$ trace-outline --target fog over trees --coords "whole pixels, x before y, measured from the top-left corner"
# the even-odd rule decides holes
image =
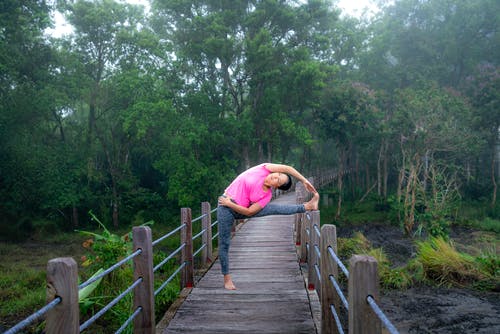
[[[231,178],[248,166],[267,161],[291,164],[308,175],[324,169],[351,169],[345,180],[350,186],[343,191],[360,197],[371,189],[382,199],[400,205],[401,220],[408,233],[427,219],[426,229],[441,228],[428,222],[444,219],[451,209],[449,203],[459,200],[481,201],[500,216],[497,196],[500,171],[500,69],[499,0],[399,0],[380,3],[380,12],[364,20],[342,15],[332,0],[150,0],[151,10],[146,14],[143,7],[112,0],[25,0],[3,0],[0,4],[0,222],[3,238],[22,238],[38,229],[70,230],[88,224],[90,209],[109,226],[125,226],[151,220],[164,222],[177,213],[180,206],[198,206],[200,201],[214,200]],[[54,11],[62,12],[74,31],[57,39],[46,35]],[[426,206],[428,217],[415,218],[419,206]]]

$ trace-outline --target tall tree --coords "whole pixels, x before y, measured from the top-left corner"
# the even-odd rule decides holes
[[[51,81],[51,66],[53,62],[53,53],[42,33],[50,24],[49,8],[45,1],[23,1],[7,0],[0,3],[0,152],[1,157],[0,162],[0,221],[2,228],[20,230],[23,223],[30,224],[28,217],[38,210],[43,199],[40,192],[38,176],[44,167],[45,136],[51,134],[53,103],[47,96],[48,91],[47,87]]]
[[[295,100],[288,99],[289,93],[284,88],[288,83],[284,79],[296,79],[301,76],[311,80],[312,87],[317,87],[322,79],[322,74],[314,59],[326,58],[330,47],[331,36],[337,17],[325,1],[309,1],[305,4],[294,1],[218,1],[203,0],[199,1],[153,1],[155,25],[158,32],[173,41],[174,51],[179,64],[180,75],[185,76],[191,89],[204,91],[218,108],[220,117],[234,117],[233,131],[235,140],[233,146],[234,154],[247,166],[256,160],[271,159],[277,154],[286,157],[286,152],[280,152],[288,146],[280,146],[276,140],[281,136],[292,140],[293,128],[299,128],[298,135],[293,140],[304,145],[310,136],[303,136],[305,127],[297,123],[291,112],[296,112],[314,102],[314,95],[307,94],[311,90],[294,90],[299,94]],[[292,106],[291,102],[300,100],[300,104]]]
[[[154,36],[147,29],[144,19],[143,8],[110,0],[89,1],[79,0],[64,7],[67,18],[74,28],[74,33],[68,37],[67,46],[83,66],[77,66],[73,71],[80,81],[79,92],[79,99],[84,102],[74,112],[87,115],[86,143],[87,171],[87,181],[98,184],[105,183],[105,194],[110,197],[113,225],[118,226],[121,194],[126,184],[134,181],[129,172],[131,137],[123,130],[124,114],[147,93],[144,88],[138,89],[144,82],[145,71],[153,68],[152,63],[156,60],[154,51],[158,43]],[[101,175],[101,168],[106,172]]]
[[[500,137],[500,68],[490,63],[483,63],[478,65],[475,73],[468,77],[464,85],[464,89],[470,97],[472,106],[473,106],[477,116],[475,122],[478,130],[482,133],[482,137],[487,144],[490,169],[488,167],[492,189],[491,205],[495,207],[497,197],[498,179],[500,172],[500,145],[499,147]]]

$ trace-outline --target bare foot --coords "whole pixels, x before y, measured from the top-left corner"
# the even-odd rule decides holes
[[[224,287],[228,290],[236,290],[236,287],[233,282],[230,275],[228,274],[226,275],[224,275]]]
[[[319,193],[318,192],[314,192],[313,195],[312,199],[308,202],[304,203],[304,206],[307,211],[311,211],[318,210],[319,197]]]

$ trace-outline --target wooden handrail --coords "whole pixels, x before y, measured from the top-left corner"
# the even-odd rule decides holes
[[[317,292],[321,305],[321,333],[340,333],[347,332],[340,328],[340,322],[337,315],[342,308],[341,297],[332,283],[332,278],[338,282],[339,276],[339,264],[331,258],[330,251],[337,252],[337,238],[335,225],[325,224],[321,227],[321,232],[319,238],[315,226],[321,226],[319,211],[314,211],[307,214],[297,214],[295,225],[296,240],[300,240],[297,244],[298,257],[301,262],[307,262],[308,270],[308,288]],[[365,255],[354,255],[350,260],[350,268],[352,272],[348,276],[348,327],[348,334],[381,334],[381,321],[371,309],[366,299],[370,295],[375,301],[379,301],[379,284],[377,262],[373,257]],[[313,178],[322,185],[329,183],[338,176],[334,173],[329,173]],[[306,197],[304,193],[304,187],[299,183],[296,187],[297,191],[296,195],[297,203],[302,203]],[[317,265],[319,269],[321,280],[317,277]],[[320,248],[320,256],[317,255],[316,248]],[[318,182],[315,187],[319,188]]]

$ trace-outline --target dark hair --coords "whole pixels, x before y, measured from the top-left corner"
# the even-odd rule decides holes
[[[289,190],[292,184],[292,180],[290,176],[291,175],[286,174],[284,175],[287,175],[288,179],[288,181],[284,184],[277,188],[284,191],[285,191]]]

